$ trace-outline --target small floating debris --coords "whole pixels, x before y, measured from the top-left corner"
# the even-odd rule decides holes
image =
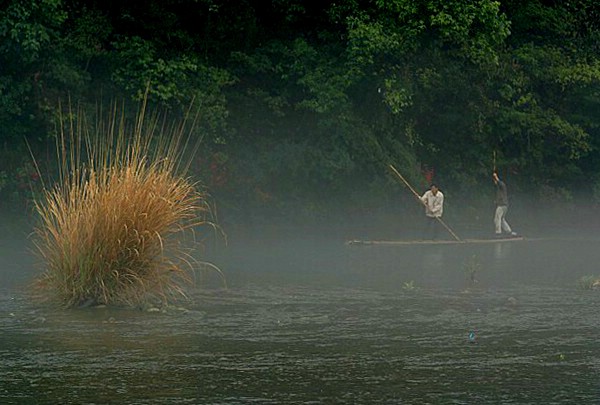
[[[475,330],[470,330],[468,334],[468,342],[472,344],[474,344],[478,343],[478,338],[477,331]]]
[[[410,280],[412,281],[405,282],[403,283],[402,288],[404,291],[414,291],[418,289],[419,288],[415,286],[414,281],[415,280]]]

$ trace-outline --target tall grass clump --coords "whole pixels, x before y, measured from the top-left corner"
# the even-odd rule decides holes
[[[58,177],[53,185],[44,187],[43,195],[35,202],[40,221],[34,232],[35,248],[45,266],[44,272],[35,283],[43,298],[54,298],[66,307],[86,304],[139,305],[150,299],[159,299],[165,303],[185,295],[185,285],[193,281],[194,261],[190,252],[190,240],[196,226],[211,226],[210,210],[206,195],[187,175],[190,160],[186,156],[189,123],[171,124],[157,114],[147,117],[144,104],[133,123],[129,124],[123,109],[112,105],[108,114],[100,113],[91,125],[82,111],[73,112],[69,107],[68,113],[61,116],[57,139]]]

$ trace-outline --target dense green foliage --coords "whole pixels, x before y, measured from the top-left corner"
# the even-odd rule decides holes
[[[490,187],[490,172],[495,165],[516,190],[528,188],[532,195],[543,194],[558,200],[577,197],[576,191],[586,189],[588,197],[600,202],[600,8],[595,0],[450,0],[355,0],[311,2],[296,0],[248,1],[200,0],[93,1],[72,0],[7,0],[0,18],[0,124],[4,158],[0,168],[0,191],[5,197],[16,190],[15,172],[25,166],[24,137],[40,149],[53,134],[53,122],[59,98],[93,105],[106,98],[140,99],[148,85],[152,102],[179,115],[193,99],[202,111],[197,135],[204,137],[204,147],[197,160],[196,173],[209,187],[225,213],[232,217],[288,216],[315,217],[337,213],[354,216],[391,208],[401,198],[409,198],[386,169],[388,162],[396,165],[419,190],[433,177],[456,202],[462,198],[473,208],[490,194],[473,192],[477,186]]]

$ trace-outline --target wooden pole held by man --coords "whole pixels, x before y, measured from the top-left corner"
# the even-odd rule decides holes
[[[404,184],[414,195],[418,200],[422,204],[426,204],[422,201],[420,196],[404,177],[400,174],[392,164],[388,165],[392,171]],[[438,216],[435,217],[444,228],[452,235],[455,240],[462,241],[451,228]]]

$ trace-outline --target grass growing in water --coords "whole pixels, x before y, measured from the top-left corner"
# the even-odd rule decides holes
[[[576,285],[578,289],[587,290],[600,290],[600,278],[599,276],[587,275],[588,276],[583,276],[578,279],[576,283]]]
[[[472,255],[465,263],[464,268],[464,272],[471,284],[475,284],[479,282],[477,278],[477,274],[481,271],[482,267],[476,255]]]
[[[190,254],[187,236],[196,226],[211,226],[207,197],[187,175],[188,165],[183,157],[185,152],[186,124],[169,125],[156,115],[146,118],[143,105],[133,125],[128,124],[123,111],[113,107],[107,118],[101,118],[90,128],[83,113],[70,113],[68,120],[63,117],[57,147],[61,173],[54,186],[47,187],[35,206],[41,220],[34,233],[35,246],[45,265],[45,271],[35,284],[43,297],[55,298],[64,306],[76,306],[84,304],[135,305],[157,298],[165,303],[178,297],[185,297],[184,287],[193,280],[194,260]]]

